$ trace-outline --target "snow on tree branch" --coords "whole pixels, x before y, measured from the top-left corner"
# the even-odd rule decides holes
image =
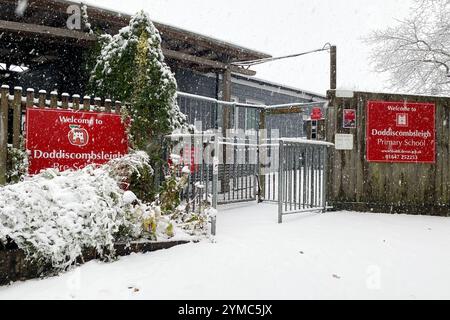
[[[376,71],[390,74],[391,88],[398,91],[406,91],[421,94],[444,95],[450,94],[450,0],[416,0],[407,19],[398,21],[398,25],[381,30],[376,30],[364,40],[374,48],[371,59]]]

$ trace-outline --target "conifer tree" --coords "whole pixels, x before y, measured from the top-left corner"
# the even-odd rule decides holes
[[[131,132],[133,139],[134,148],[147,151],[152,155],[160,144],[161,137],[178,129],[186,128],[186,122],[185,117],[180,111],[176,101],[177,87],[174,75],[165,62],[161,47],[161,36],[151,21],[147,13],[141,11],[132,17],[128,26],[123,28],[115,35],[102,35],[99,40],[100,50],[90,77],[89,86],[92,92],[96,95],[107,97],[131,103],[131,111],[132,123]]]

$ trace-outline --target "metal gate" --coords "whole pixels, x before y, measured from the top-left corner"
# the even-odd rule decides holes
[[[219,143],[219,158],[223,160],[219,167],[218,203],[223,204],[256,201],[258,194],[258,150],[257,131],[246,134],[241,134],[232,138],[221,138]]]
[[[279,167],[277,181],[278,209],[278,222],[282,223],[284,215],[315,211],[324,211],[327,209],[326,188],[327,160],[328,150],[333,144],[325,142],[296,139],[282,139],[279,143]]]

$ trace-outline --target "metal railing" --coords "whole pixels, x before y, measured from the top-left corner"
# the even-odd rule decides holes
[[[219,189],[218,198],[219,204],[223,204],[243,202],[256,201],[258,194],[258,159],[257,154],[258,150],[257,135],[255,131],[253,134],[243,135],[246,138],[240,138],[236,137],[230,138],[221,138],[219,144],[219,152],[223,160],[219,167]]]
[[[316,211],[327,211],[326,187],[327,161],[328,148],[334,145],[330,143],[298,139],[281,139],[279,143],[279,158],[278,183],[277,187],[278,191],[278,222],[282,224],[283,216],[296,213]]]

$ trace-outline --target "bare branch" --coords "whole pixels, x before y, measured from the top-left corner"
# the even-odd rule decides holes
[[[443,95],[450,95],[450,39],[450,0],[415,0],[408,19],[400,20],[396,26],[374,31],[363,40],[374,48],[371,60],[375,70],[379,72],[388,72],[390,76],[391,87],[399,90],[425,94],[429,93]]]

